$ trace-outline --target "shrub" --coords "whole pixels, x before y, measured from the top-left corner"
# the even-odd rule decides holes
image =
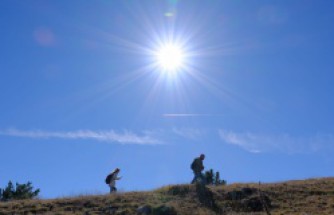
[[[40,189],[33,190],[33,187],[31,182],[25,183],[27,184],[22,184],[16,183],[15,189],[12,182],[10,181],[9,180],[7,187],[3,188],[5,189],[0,189],[0,201],[18,200],[25,199],[31,199],[39,195]]]
[[[211,170],[206,171],[204,175],[206,180],[206,184],[209,185],[226,185],[226,181],[225,180],[221,180],[220,177],[220,173],[217,171],[214,175],[214,173],[213,169],[209,169]]]

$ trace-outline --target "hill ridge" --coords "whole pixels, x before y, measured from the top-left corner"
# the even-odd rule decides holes
[[[15,214],[57,214],[61,215],[70,214],[85,214],[89,215],[108,214],[183,214],[187,215],[200,214],[270,214],[274,215],[279,214],[334,214],[334,177],[326,177],[324,178],[314,178],[303,180],[292,180],[275,183],[238,183],[222,186],[208,186],[204,187],[186,184],[180,185],[170,185],[159,188],[152,191],[134,192],[127,192],[114,194],[71,197],[43,200],[39,199],[31,200],[24,200],[0,203],[0,215]],[[141,213],[140,210],[146,210],[146,213]]]

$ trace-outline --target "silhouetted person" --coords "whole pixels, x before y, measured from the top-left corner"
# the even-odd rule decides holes
[[[195,158],[191,165],[191,169],[193,170],[194,176],[194,177],[191,183],[193,184],[194,183],[200,179],[200,182],[203,184],[205,184],[205,178],[202,172],[204,169],[203,160],[205,159],[205,155],[203,154],[202,153],[199,157]]]
[[[117,191],[116,186],[115,188],[116,180],[122,179],[120,178],[122,177],[118,177],[118,172],[119,174],[120,170],[121,169],[117,168],[107,176],[106,180],[105,180],[108,185],[109,185],[110,189],[110,193],[115,192]]]

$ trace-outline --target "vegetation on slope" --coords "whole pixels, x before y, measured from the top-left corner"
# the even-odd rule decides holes
[[[31,182],[28,182],[24,184],[16,183],[15,187],[11,181],[9,181],[7,186],[3,189],[0,188],[0,201],[20,200],[27,199],[32,199],[38,196],[40,189],[34,189]]]
[[[324,178],[320,179],[314,179],[271,184],[235,184],[223,186],[210,186],[204,187],[193,185],[178,185],[166,186],[150,192],[131,192],[108,195],[96,196],[85,196],[79,197],[48,200],[22,200],[0,203],[0,214],[88,214],[92,215],[103,214],[136,214],[140,212],[148,214],[183,214],[187,215],[216,214],[270,214],[275,215],[282,214],[334,214],[334,178]]]

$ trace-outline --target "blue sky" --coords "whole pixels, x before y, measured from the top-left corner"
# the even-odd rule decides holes
[[[9,180],[22,183],[29,180],[40,189],[42,199],[82,194],[107,193],[109,188],[104,184],[104,177],[116,167],[120,168],[122,178],[116,186],[122,191],[149,190],[168,184],[187,183],[193,178],[189,167],[192,160],[201,153],[206,153],[205,168],[220,171],[222,178],[230,182],[271,182],[294,179],[333,176],[334,130],[333,71],[334,1],[300,0],[281,1],[253,0],[248,1],[234,0],[154,0],[46,1],[38,0],[30,1],[2,0],[0,4],[0,148],[0,187],[4,187]],[[181,68],[171,74],[158,66],[155,54],[160,46],[168,43],[174,43],[182,48],[185,58]]]

